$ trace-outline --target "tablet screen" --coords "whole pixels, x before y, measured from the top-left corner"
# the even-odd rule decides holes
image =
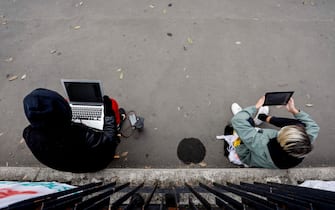
[[[265,101],[263,105],[265,106],[265,105],[269,106],[270,105],[286,105],[293,94],[295,92],[291,91],[286,91],[288,92],[269,92],[265,94]]]

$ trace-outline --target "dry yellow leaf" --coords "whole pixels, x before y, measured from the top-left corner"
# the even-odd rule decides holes
[[[202,167],[206,167],[207,165],[208,164],[204,162],[200,162],[199,165]]]
[[[193,43],[193,40],[189,37],[188,36],[187,41],[190,45],[191,44]]]
[[[77,25],[79,26],[74,26],[73,29],[77,30],[81,28],[81,26]]]
[[[167,12],[167,10],[165,9],[163,9],[163,14],[166,14]]]
[[[16,80],[18,77],[18,75],[15,75],[10,77],[7,79],[10,81]]]
[[[313,107],[313,104],[307,103],[309,104],[305,104],[306,107]]]
[[[120,156],[118,155],[114,155],[114,159],[120,159]]]
[[[124,76],[123,72],[120,72],[120,77],[119,77],[121,81],[124,77]]]
[[[120,156],[123,157],[127,156],[128,154],[128,152],[122,152]]]

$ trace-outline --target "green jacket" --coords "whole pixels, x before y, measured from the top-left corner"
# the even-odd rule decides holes
[[[237,133],[243,143],[237,147],[236,146],[236,151],[239,156],[241,161],[251,167],[272,168],[277,168],[273,162],[270,155],[267,145],[270,139],[277,137],[279,131],[272,129],[263,129],[257,130],[247,121],[251,116],[251,118],[256,114],[257,110],[255,106],[251,106],[244,109],[238,113],[232,118],[231,122],[234,129]],[[300,120],[302,122],[306,125],[306,131],[309,136],[312,144],[316,138],[319,132],[319,127],[316,123],[306,112],[300,111],[298,114],[294,115],[296,119]]]

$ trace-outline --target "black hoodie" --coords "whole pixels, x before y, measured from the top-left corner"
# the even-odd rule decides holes
[[[71,122],[71,109],[67,101],[56,92],[49,90],[40,88],[33,91],[25,97],[23,102],[25,114],[31,125],[25,128],[23,132],[23,136],[28,146],[36,158],[42,163],[51,168],[58,170],[78,173],[93,172],[103,169],[113,160],[116,148],[120,141],[116,131],[115,116],[105,116],[104,129],[100,131],[90,128],[82,124]]]

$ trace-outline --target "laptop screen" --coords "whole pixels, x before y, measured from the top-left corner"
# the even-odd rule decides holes
[[[68,95],[70,103],[71,102],[79,102],[86,103],[84,102],[95,103],[103,103],[101,90],[100,85],[100,84],[96,82],[69,82],[65,81],[64,84],[66,91]]]

